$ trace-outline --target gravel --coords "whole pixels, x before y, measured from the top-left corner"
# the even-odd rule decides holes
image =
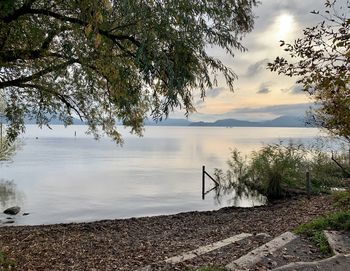
[[[249,208],[243,208],[231,207],[209,212],[191,212],[172,215],[126,219],[122,220],[108,220],[86,223],[61,224],[37,226],[12,226],[0,227],[0,249],[17,262],[17,270],[51,270],[135,270],[146,265],[158,262],[167,258],[229,237],[244,232],[255,234],[260,233],[267,233],[272,238],[318,216],[334,211],[329,196],[316,196],[308,200],[304,197],[278,202],[272,205]],[[181,269],[176,268],[173,270],[186,270],[187,267],[205,265],[223,265],[257,246],[265,240],[250,239],[223,249],[186,262],[181,265]]]

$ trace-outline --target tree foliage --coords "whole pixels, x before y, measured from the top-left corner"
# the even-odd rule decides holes
[[[67,125],[72,123],[72,117],[78,116],[87,123],[95,136],[99,136],[98,127],[118,142],[122,141],[116,127],[116,123],[118,119],[126,126],[130,126],[133,132],[141,134],[143,121],[148,113],[156,120],[166,117],[171,110],[180,107],[187,113],[193,111],[193,90],[197,89],[205,97],[205,90],[215,85],[217,74],[223,74],[230,89],[237,75],[218,59],[209,55],[206,50],[207,46],[220,47],[233,56],[235,50],[245,51],[241,41],[242,35],[251,30],[253,25],[252,7],[257,4],[255,0],[229,0],[225,1],[211,0],[190,1],[186,0],[50,0],[2,0],[0,4],[0,88],[4,91],[7,104],[6,115],[10,123],[8,132],[12,139],[24,128],[23,121],[25,116],[36,119],[38,124],[45,125],[54,117],[63,120]]]
[[[0,163],[3,161],[9,161],[14,155],[17,147],[19,146],[18,141],[16,142],[11,142],[8,138],[7,134],[6,133],[6,129],[5,125],[3,125],[4,118],[3,118],[5,110],[6,110],[6,104],[4,100],[2,95],[0,95]]]
[[[10,142],[7,137],[5,137],[0,140],[0,162],[5,161],[9,161],[14,156],[16,151],[18,148],[18,144],[13,142]]]
[[[322,17],[322,21],[314,27],[305,28],[303,37],[295,40],[293,44],[286,44],[283,40],[281,43],[292,59],[289,61],[282,57],[277,57],[274,62],[269,64],[269,68],[273,71],[290,76],[295,76],[299,77],[297,82],[303,85],[305,91],[309,92],[319,106],[313,113],[314,121],[334,135],[342,137],[350,142],[350,95],[349,91],[350,85],[350,1],[335,1],[325,0],[325,12],[313,11],[312,13]],[[296,58],[296,63],[291,60]]]

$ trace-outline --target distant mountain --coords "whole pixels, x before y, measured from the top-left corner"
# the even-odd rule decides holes
[[[192,123],[186,119],[165,119],[163,120],[158,122],[151,120],[146,120],[144,123],[145,126],[188,126]]]
[[[194,122],[189,125],[192,126],[202,126],[225,127],[305,127],[305,121],[303,118],[294,116],[282,116],[275,119],[266,121],[257,122],[237,120],[238,119],[226,119],[220,120],[213,122]]]
[[[282,116],[275,119],[267,121],[261,122],[262,126],[267,127],[306,127],[305,118],[301,117],[291,116]]]
[[[258,123],[256,122],[245,121],[234,119],[224,119],[222,120],[218,120],[214,122],[204,122],[202,121],[198,122],[194,122],[189,125],[191,126],[205,126],[224,127],[252,127],[257,126]]]
[[[64,124],[63,121],[60,120],[56,118],[54,118],[50,120],[49,124],[52,125],[62,125]],[[84,125],[85,123],[81,121],[81,120],[77,118],[73,118],[73,125]],[[36,124],[36,120],[34,119],[32,119],[26,118],[24,122],[26,123],[24,124]]]
[[[233,119],[226,119],[218,120],[214,122],[205,122],[201,121],[197,122],[192,122],[186,119],[165,119],[161,121],[157,122],[150,120],[145,120],[144,125],[147,126],[190,126],[197,127],[201,126],[218,127],[305,127],[305,121],[302,117],[292,116],[282,116],[272,120],[256,122],[257,121],[248,121]],[[50,123],[52,125],[56,125],[63,124],[63,122],[57,119],[53,119]],[[74,118],[72,123],[75,125],[80,125],[85,124],[78,119]],[[35,124],[35,120],[26,119],[25,122],[27,124]]]

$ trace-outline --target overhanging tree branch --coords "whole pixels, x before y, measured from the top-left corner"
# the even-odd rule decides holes
[[[332,154],[331,158],[333,162],[334,161],[336,164],[341,170],[346,178],[350,178],[350,172],[349,172],[335,159],[333,151],[332,150]]]
[[[32,5],[36,0],[27,0],[23,5],[23,6],[4,17],[0,19],[1,20],[6,23],[9,23],[16,20],[17,19],[21,16],[25,15],[28,11]]]
[[[10,1],[0,1],[0,7],[7,3],[0,11],[0,88],[5,94],[12,110],[8,114],[12,121],[9,127],[13,138],[24,128],[24,111],[29,115],[33,115],[45,122],[45,115],[36,115],[38,111],[52,113],[68,123],[72,116],[81,113],[95,136],[99,133],[97,126],[103,124],[103,131],[120,143],[120,138],[114,119],[123,119],[136,133],[141,134],[143,119],[147,112],[156,112],[151,115],[158,120],[167,115],[170,109],[183,106],[187,112],[193,108],[191,97],[193,89],[199,88],[203,92],[217,82],[210,77],[211,71],[222,73],[231,89],[235,76],[229,69],[212,57],[203,56],[201,52],[205,50],[206,44],[216,45],[233,55],[232,47],[241,50],[240,39],[245,33],[251,31],[253,24],[252,8],[258,2],[254,0],[236,1],[228,1],[223,5],[221,0],[190,1],[184,5],[178,5],[177,0],[170,0],[169,5],[159,5],[158,1],[125,1],[111,0],[104,3],[94,0],[75,1],[59,0],[22,0]],[[57,94],[44,93],[44,87],[51,90]],[[79,112],[72,112],[74,107]],[[221,11],[225,5],[226,12]]]
[[[73,59],[60,64],[51,66],[47,68],[33,74],[29,76],[25,76],[17,78],[12,80],[1,82],[0,83],[0,89],[13,86],[21,86],[19,85],[39,78],[51,72],[63,69],[64,68],[68,67],[68,66],[77,62],[77,60]]]
[[[68,110],[72,110],[77,114],[81,121],[83,121],[83,117],[77,107],[73,105],[74,101],[67,95],[66,95],[59,93],[58,92],[48,88],[41,85],[35,84],[22,83],[18,84],[18,87],[25,88],[32,88],[51,94],[55,96],[65,104]]]
[[[32,60],[41,58],[46,57],[57,57],[61,58],[65,57],[61,54],[49,51],[45,49],[27,50],[23,49],[23,50],[19,49],[17,50],[6,50],[0,51],[0,62],[13,62],[17,60]]]
[[[43,15],[55,18],[64,22],[68,22],[82,26],[87,26],[90,24],[89,23],[85,21],[78,18],[66,16],[52,11],[41,9],[31,9],[31,8],[27,10],[27,14],[32,14]],[[112,40],[121,40],[119,41],[127,40],[131,42],[135,45],[139,47],[141,44],[140,42],[136,40],[133,36],[127,35],[119,35],[113,34],[109,31],[99,28],[97,28],[98,33],[107,37]]]

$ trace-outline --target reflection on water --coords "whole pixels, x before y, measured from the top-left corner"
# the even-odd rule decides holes
[[[249,189],[247,186],[241,185],[219,185],[215,190],[215,198],[216,202],[220,205],[224,202],[230,206],[239,206],[239,203],[243,200],[247,200],[252,202],[251,206],[256,206],[255,202],[259,204],[256,205],[266,204],[267,200],[266,197],[258,193],[257,191]]]
[[[15,216],[7,215],[3,213],[3,211],[10,207],[17,206],[23,206],[24,198],[24,194],[17,189],[17,185],[12,181],[1,179],[0,180],[0,226],[8,224],[8,225],[12,225],[12,223],[16,223],[22,219],[21,217],[21,213]]]
[[[308,128],[234,128],[192,127],[147,127],[143,138],[130,135],[127,131],[122,130],[125,142],[123,147],[117,146],[106,137],[97,142],[85,134],[86,126],[74,126],[67,128],[60,126],[52,126],[53,130],[41,130],[34,126],[28,126],[23,140],[24,144],[23,149],[17,153],[12,164],[1,167],[1,178],[15,180],[19,190],[25,192],[25,197],[21,206],[23,212],[30,212],[29,216],[18,218],[16,224],[40,224],[120,218],[175,213],[196,210],[211,210],[230,205],[246,207],[262,204],[261,198],[242,196],[233,199],[231,193],[216,202],[214,192],[209,193],[204,201],[201,198],[201,167],[205,164],[210,174],[215,169],[224,167],[231,148],[235,147],[244,152],[248,152],[261,146],[262,142],[269,143],[288,138],[310,140],[317,134],[317,130]]]
[[[23,194],[18,191],[17,190],[16,184],[12,181],[0,179],[0,200],[1,210],[3,210],[7,208],[12,206],[21,205],[23,202]]]

